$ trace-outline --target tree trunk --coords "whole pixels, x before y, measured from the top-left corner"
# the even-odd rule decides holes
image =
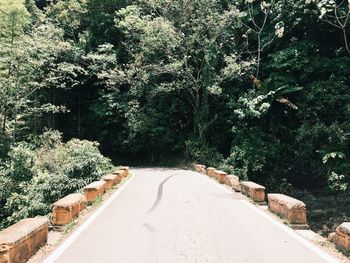
[[[194,137],[199,144],[202,145],[206,145],[207,143],[208,118],[208,95],[204,92],[201,94],[197,89],[194,107],[194,124],[193,129]]]

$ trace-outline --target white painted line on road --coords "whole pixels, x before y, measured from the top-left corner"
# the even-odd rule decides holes
[[[245,200],[240,200],[240,202],[253,209],[266,219],[279,228],[301,243],[309,249],[327,262],[332,263],[339,263],[339,261],[337,260],[332,256],[328,254],[324,251],[309,241],[298,234],[292,229],[278,221],[257,207],[256,205],[252,204]]]
[[[90,226],[103,211],[111,204],[126,187],[133,179],[136,175],[134,173],[131,178],[128,179],[120,188],[116,189],[116,192],[112,194],[112,196],[100,207],[80,226],[69,236],[67,240],[66,240],[51,254],[42,262],[44,263],[52,263],[56,261],[62,254],[79,236],[86,228]]]
[[[282,230],[301,243],[309,249],[327,262],[330,263],[341,263],[337,259],[327,253],[309,241],[298,234],[292,229],[282,223],[278,221],[262,210],[257,207],[257,206],[245,200],[240,200],[240,202],[253,209],[270,222],[275,225]],[[200,173],[195,173],[201,175],[208,180],[212,181],[216,186],[222,190],[227,191],[225,192],[233,193],[232,190],[226,188],[224,185],[216,183],[211,179],[205,175]]]

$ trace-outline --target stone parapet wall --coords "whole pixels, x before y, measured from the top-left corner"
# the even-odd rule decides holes
[[[206,167],[207,166],[198,164],[194,166],[196,172],[203,173],[201,174],[206,174]]]
[[[47,243],[48,233],[49,220],[44,217],[37,217],[35,218],[30,218],[24,219],[13,225],[5,229],[0,232],[0,263],[23,263],[27,261],[39,248]]]
[[[84,187],[83,191],[88,203],[90,204],[90,203],[94,202],[97,197],[102,196],[105,192],[107,183],[104,181],[96,181]]]
[[[301,201],[283,194],[268,194],[268,204],[269,210],[275,213],[288,220],[289,223],[294,224],[307,224],[306,211],[306,205]]]
[[[225,184],[227,185],[237,192],[240,192],[241,191],[241,187],[239,177],[234,175],[227,175],[226,177]]]
[[[330,234],[330,235],[329,239],[333,242],[334,242],[337,247],[341,250],[345,251],[346,253],[350,253],[350,222],[344,222],[337,228],[335,233]]]
[[[253,182],[249,181],[245,181],[241,182],[241,193],[247,196],[255,202],[265,202],[265,187]]]
[[[71,222],[78,216],[81,211],[85,209],[87,201],[84,195],[77,193],[73,194],[71,194],[59,200],[53,204],[52,223],[54,225],[65,225]]]

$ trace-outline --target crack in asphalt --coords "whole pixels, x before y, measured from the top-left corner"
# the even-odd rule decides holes
[[[164,184],[173,177],[180,174],[184,173],[187,171],[182,171],[184,172],[181,172],[171,175],[162,181],[158,187],[158,191],[156,200],[153,205],[149,210],[147,213],[148,214],[154,211],[159,205],[161,201],[163,196],[163,192]]]

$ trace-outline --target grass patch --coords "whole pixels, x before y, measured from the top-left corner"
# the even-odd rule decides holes
[[[65,229],[64,234],[66,234],[72,231],[77,224],[78,223],[78,219],[77,218],[75,219],[71,222],[68,224],[67,224]]]
[[[94,201],[93,200],[92,206],[95,207],[99,206],[103,201],[103,197],[101,196],[97,196]]]

